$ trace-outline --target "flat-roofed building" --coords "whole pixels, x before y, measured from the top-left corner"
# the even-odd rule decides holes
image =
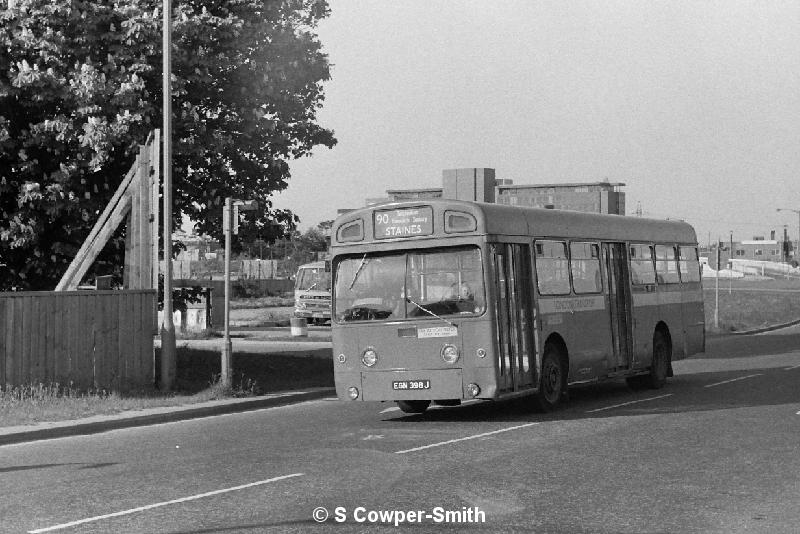
[[[495,170],[490,168],[464,168],[443,170],[442,187],[434,188],[404,189],[391,189],[386,191],[387,197],[367,199],[367,205],[373,205],[380,202],[419,200],[446,198],[522,206],[559,209],[598,213],[625,215],[625,193],[621,190],[625,183],[596,182],[532,184],[515,185],[511,179],[495,179]]]
[[[620,189],[626,184],[622,183],[596,182],[580,182],[580,183],[504,185],[498,185],[496,195],[498,204],[560,209],[609,214],[625,215],[625,193]]]

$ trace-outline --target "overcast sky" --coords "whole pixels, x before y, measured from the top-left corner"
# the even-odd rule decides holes
[[[443,168],[488,167],[517,184],[589,181],[624,182],[629,216],[640,202],[645,216],[685,219],[695,226],[701,243],[717,236],[739,240],[787,228],[794,239],[798,234],[798,214],[775,211],[777,207],[800,210],[800,1],[593,2],[535,1],[330,0],[331,16],[319,27],[319,35],[332,64],[332,80],[328,82],[320,123],[334,130],[339,142],[334,149],[317,148],[312,157],[293,162],[289,189],[276,197],[276,206],[293,210],[301,218],[301,230],[335,217],[336,209],[362,207],[366,198],[384,196],[386,189],[440,187]]]

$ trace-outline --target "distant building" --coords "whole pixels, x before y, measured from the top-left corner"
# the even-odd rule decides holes
[[[794,258],[794,250],[791,241],[775,239],[774,232],[771,240],[756,236],[752,239],[733,242],[727,241],[721,241],[722,247],[719,252],[720,263],[724,269],[729,265],[731,259],[779,262],[789,261]],[[700,246],[700,255],[708,257],[708,263],[712,268],[716,268],[717,248],[716,243],[709,246]]]
[[[549,184],[503,185],[497,186],[497,203],[509,205],[559,209],[608,214],[625,215],[625,193],[620,189],[626,184],[622,183],[596,182],[583,182],[579,183]]]
[[[621,215],[625,215],[625,193],[621,190],[625,183],[590,182],[555,184],[530,184],[514,185],[512,179],[495,179],[495,170],[490,168],[444,169],[441,188],[401,189],[391,189],[386,191],[388,197],[367,199],[366,204],[373,205],[381,202],[437,199],[446,198],[477,201],[519,206],[525,206]]]

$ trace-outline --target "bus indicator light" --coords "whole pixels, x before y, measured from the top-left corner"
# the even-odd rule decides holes
[[[359,392],[357,388],[355,387],[349,387],[348,390],[348,394],[351,400],[357,400],[359,396]]]
[[[482,348],[478,348],[476,352],[477,352],[477,356],[480,358],[485,358],[487,354],[486,350]]]
[[[468,394],[472,397],[477,397],[480,393],[481,389],[478,385],[474,383],[469,383],[466,389],[467,389]]]
[[[337,359],[339,363],[344,364],[346,361],[346,356],[342,353],[338,355]]]
[[[447,363],[452,364],[456,362],[459,357],[459,353],[457,347],[451,344],[445,344],[441,350],[441,356],[443,360]]]
[[[363,352],[361,360],[364,365],[368,367],[371,367],[375,365],[377,361],[377,354],[373,348],[369,347]]]

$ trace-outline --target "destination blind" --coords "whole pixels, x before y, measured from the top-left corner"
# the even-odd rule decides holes
[[[422,207],[386,210],[377,210],[374,214],[374,239],[385,239],[403,237],[411,237],[429,235],[433,234],[433,211],[431,206]]]

